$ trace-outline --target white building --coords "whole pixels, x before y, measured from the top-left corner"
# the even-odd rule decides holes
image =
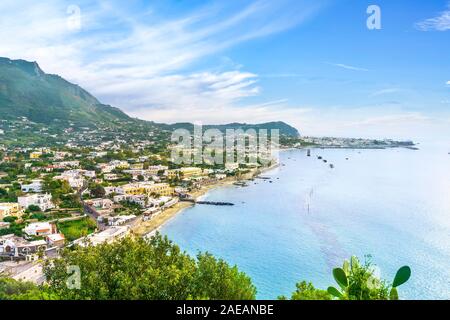
[[[37,193],[43,192],[42,191],[42,180],[33,180],[31,184],[26,184],[22,185],[21,190],[26,193],[32,192]]]
[[[114,204],[114,202],[112,200],[105,198],[106,199],[100,198],[96,199],[94,199],[86,200],[85,203],[96,208],[105,209],[110,209]]]
[[[20,237],[18,237],[12,234],[8,234],[10,235],[0,236],[0,255],[15,256],[19,256],[19,255],[23,256],[40,251],[43,251],[47,249],[47,244],[44,240],[28,241]]]
[[[49,246],[52,247],[60,247],[64,246],[65,242],[65,238],[63,234],[59,233],[54,233],[56,234],[50,234],[46,236],[46,240]]]
[[[108,225],[113,226],[117,226],[125,224],[135,219],[137,217],[134,215],[126,215],[122,216],[108,217]]]
[[[52,198],[50,194],[34,194],[30,195],[21,197],[18,197],[18,202],[21,207],[25,209],[32,205],[37,206],[39,207],[41,211],[45,211],[50,209],[55,208],[55,206],[52,201]]]
[[[25,233],[30,236],[48,236],[48,235],[56,233],[56,226],[47,222],[38,222],[36,223],[32,223],[25,227],[24,230]]]
[[[130,232],[130,226],[114,226],[108,228],[101,232],[88,235],[89,236],[74,241],[74,243],[83,246],[93,245],[94,246],[104,243],[110,243],[114,241],[126,237]]]
[[[147,207],[148,201],[148,196],[144,195],[131,195],[121,194],[113,197],[113,201],[116,203],[119,203],[123,201],[128,201],[128,202],[136,204],[143,208]]]

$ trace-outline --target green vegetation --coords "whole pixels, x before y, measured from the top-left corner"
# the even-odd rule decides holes
[[[403,284],[409,280],[411,273],[409,266],[404,266],[399,269],[391,285],[389,285],[383,280],[378,279],[373,273],[370,261],[366,261],[362,266],[356,257],[352,257],[349,262],[348,260],[344,261],[342,268],[337,268],[333,269],[333,275],[341,290],[339,290],[334,287],[329,287],[328,292],[332,295],[343,300],[397,300],[399,299],[397,287]]]
[[[350,261],[345,260],[342,268],[337,268],[333,269],[333,277],[338,284],[340,289],[330,286],[327,291],[315,288],[311,283],[301,282],[296,285],[297,289],[292,295],[291,300],[329,300],[335,298],[342,300],[399,300],[397,287],[407,282],[411,274],[411,270],[408,266],[400,267],[391,285],[384,280],[379,279],[374,273],[374,269],[369,257],[364,264],[360,263],[357,257],[352,256]],[[286,299],[283,295],[280,299]]]
[[[23,229],[25,226],[25,222],[24,224],[21,220],[18,224],[17,222],[17,217],[9,216],[10,217],[6,217],[2,220],[5,222],[9,222],[10,223],[9,228],[4,229],[0,229],[0,236],[9,234],[13,234],[17,236],[23,236]]]
[[[69,221],[57,223],[58,230],[63,233],[67,241],[71,241],[75,240],[92,233],[96,230],[97,224],[91,218],[87,217],[79,220]]]
[[[0,279],[0,299],[44,299],[117,300],[128,299],[132,300],[141,299],[152,300],[156,299],[169,300],[194,299],[224,299],[228,300],[255,299],[256,289],[249,278],[235,267],[231,267],[227,263],[208,254],[199,254],[196,259],[190,257],[165,237],[158,235],[147,242],[142,239],[126,238],[112,244],[104,244],[93,247],[78,247],[73,250],[64,250],[60,258],[45,264],[44,271],[48,283],[39,287],[28,283],[19,282],[11,279]],[[66,283],[71,275],[67,275],[67,267],[73,265],[80,266],[81,275],[81,289],[69,289]]]
[[[296,284],[296,291],[292,293],[291,300],[330,300],[333,298],[332,297],[327,291],[315,288],[312,283],[307,283],[306,281],[302,281],[302,282]],[[287,298],[283,296],[279,297],[280,300],[286,300]]]
[[[60,121],[72,121],[81,126],[86,126],[101,122],[126,120],[130,118],[118,109],[102,104],[94,97],[80,87],[70,83],[58,76],[46,74],[41,70],[36,62],[29,62],[22,60],[12,60],[5,58],[0,58],[0,81],[2,85],[0,89],[0,118],[7,119],[14,117],[26,117],[33,122],[42,123],[51,123],[56,119]]]
[[[95,183],[91,183],[89,186],[89,188],[91,192],[92,197],[97,198],[102,198],[104,197],[106,193],[104,187],[100,185]]]
[[[10,278],[2,277],[0,274],[0,300],[49,300],[53,298],[46,292],[42,290],[34,284],[30,282],[26,282],[18,281]]]
[[[60,258],[45,262],[44,271],[47,281],[46,285],[38,286],[0,277],[0,299],[53,299],[76,300],[168,300],[201,299],[250,300],[256,298],[256,289],[249,277],[235,266],[229,266],[226,262],[207,253],[199,253],[195,260],[166,238],[158,234],[148,241],[141,238],[128,237],[110,244],[106,243],[94,246],[67,248],[62,251]],[[334,298],[341,300],[398,300],[397,287],[409,280],[411,272],[408,266],[400,268],[391,284],[376,278],[370,260],[362,265],[356,257],[352,257],[351,261],[345,261],[342,268],[333,269],[333,274],[341,290],[331,287],[327,291],[315,288],[312,284],[305,281],[298,283],[290,298],[292,300],[330,300]],[[67,272],[69,266],[79,266],[81,288],[71,288],[66,285],[75,279],[75,274]],[[288,299],[282,295],[279,299]]]

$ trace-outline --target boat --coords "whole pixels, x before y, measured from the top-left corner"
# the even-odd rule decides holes
[[[307,156],[310,157],[311,155],[311,150],[309,149],[307,149]]]
[[[333,164],[328,165],[331,166],[329,167],[333,169],[334,167],[334,165]]]

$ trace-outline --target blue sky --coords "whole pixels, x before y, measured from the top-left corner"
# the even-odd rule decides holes
[[[145,119],[165,122],[190,121],[199,123],[252,122],[282,120],[295,125],[303,134],[320,135],[408,138],[428,138],[438,135],[450,137],[450,1],[390,0],[308,0],[199,1],[193,0],[135,1],[74,1],[48,0],[44,1],[2,1],[0,5],[0,56],[37,61],[46,72],[59,74],[89,90],[102,101],[121,108],[131,115]],[[381,10],[381,30],[369,30],[366,26],[368,5],[378,5]]]

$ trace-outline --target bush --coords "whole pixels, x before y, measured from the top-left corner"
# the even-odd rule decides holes
[[[230,267],[227,263],[208,254],[199,254],[196,260],[185,253],[165,237],[158,235],[148,241],[128,237],[110,244],[103,244],[92,247],[78,247],[73,250],[64,250],[60,258],[46,264],[44,270],[49,285],[48,289],[50,293],[64,299],[91,299],[95,300],[112,299],[178,300],[189,299],[255,299],[256,289],[249,278],[235,267]],[[69,265],[80,266],[82,287],[78,290],[71,290],[67,288],[66,283],[68,276],[66,270]]]
[[[291,300],[330,300],[333,298],[332,297],[327,291],[315,288],[312,283],[307,283],[306,281],[302,281],[302,282],[296,284],[296,291],[292,293]],[[282,296],[278,298],[286,301],[286,297]]]
[[[28,211],[31,212],[37,212],[41,211],[40,207],[36,205],[31,205],[28,207]]]

